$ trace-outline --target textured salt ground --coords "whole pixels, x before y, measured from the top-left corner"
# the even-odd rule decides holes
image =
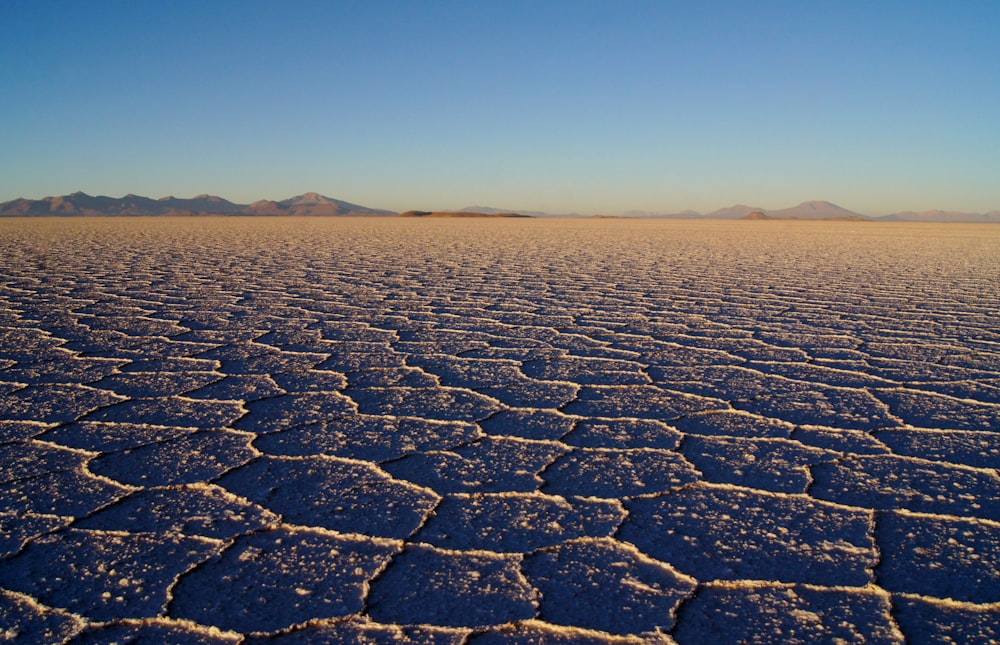
[[[771,222],[275,220],[209,219],[190,220],[3,220],[0,233],[0,638],[21,642],[315,643],[996,642],[1000,620],[1000,400],[1000,231],[996,227]]]

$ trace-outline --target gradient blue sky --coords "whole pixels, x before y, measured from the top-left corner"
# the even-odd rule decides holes
[[[708,211],[738,203],[778,209],[809,199],[826,199],[867,215],[935,208],[981,212],[1000,208],[1000,3],[992,0],[670,2],[666,1],[475,1],[207,2],[1,0],[0,10],[0,200],[84,192],[107,195],[192,196],[207,191],[241,203],[314,191],[368,206],[395,209],[452,209],[474,204],[555,212]]]

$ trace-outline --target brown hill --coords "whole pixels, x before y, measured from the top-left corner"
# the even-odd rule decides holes
[[[284,215],[286,213],[279,202],[271,200],[258,200],[248,205],[248,210],[255,215]]]
[[[703,216],[708,219],[735,219],[740,218],[752,212],[765,212],[762,208],[749,206],[742,204],[737,204],[727,208],[719,209]]]
[[[400,217],[422,217],[445,218],[530,218],[534,216],[518,213],[492,213],[461,211],[423,211],[411,210],[400,214]]]

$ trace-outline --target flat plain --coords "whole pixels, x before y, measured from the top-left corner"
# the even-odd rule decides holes
[[[323,218],[51,219],[0,220],[0,637],[22,642],[320,643],[997,642],[1000,629],[1000,226],[837,222],[723,222],[616,220],[439,220]]]

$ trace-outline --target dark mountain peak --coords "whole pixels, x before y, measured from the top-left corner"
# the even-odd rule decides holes
[[[339,215],[390,215],[396,213],[389,211],[375,209],[328,197],[315,192],[309,192],[277,202],[278,206],[283,210],[283,214],[294,215],[320,216]]]
[[[304,205],[308,204],[312,205],[319,204],[323,204],[332,205],[340,203],[339,200],[327,197],[316,192],[308,192],[282,201],[279,203],[286,204],[300,204]]]

